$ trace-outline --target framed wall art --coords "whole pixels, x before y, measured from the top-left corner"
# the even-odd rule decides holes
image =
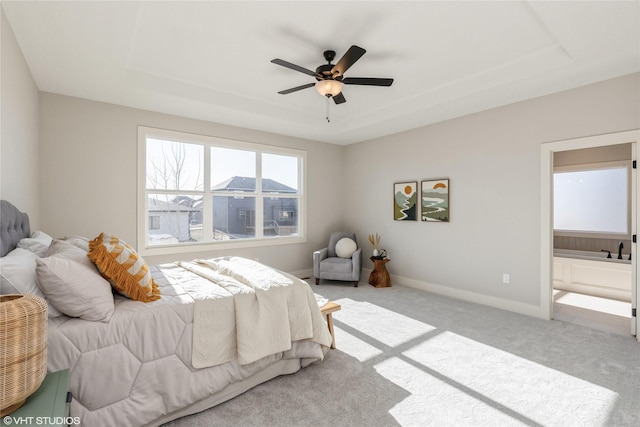
[[[417,181],[405,182],[394,183],[394,220],[417,220]]]
[[[449,222],[450,217],[449,196],[449,179],[442,179],[438,180],[426,180],[421,182],[421,217],[422,221],[433,222]]]

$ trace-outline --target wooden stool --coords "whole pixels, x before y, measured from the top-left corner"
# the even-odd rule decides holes
[[[334,349],[336,348],[335,343],[335,339],[333,326],[332,313],[341,310],[341,306],[334,302],[330,301],[321,308],[321,313],[326,316],[328,327],[332,338],[332,342],[330,348]]]

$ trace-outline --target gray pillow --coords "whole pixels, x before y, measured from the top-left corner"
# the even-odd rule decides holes
[[[89,267],[77,261],[57,256],[41,258],[36,259],[36,271],[39,284],[47,298],[58,310],[71,317],[77,317],[90,321],[97,321],[108,322],[113,314],[115,307],[110,283],[102,277],[94,267]]]

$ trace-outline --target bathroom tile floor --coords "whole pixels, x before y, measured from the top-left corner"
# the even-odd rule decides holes
[[[554,290],[554,319],[567,322],[583,325],[595,329],[622,335],[630,335],[631,303],[597,297],[563,291]]]

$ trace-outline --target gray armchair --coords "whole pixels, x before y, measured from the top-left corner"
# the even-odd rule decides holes
[[[357,247],[351,258],[342,258],[337,256],[335,248],[339,240],[345,237],[352,239],[357,244],[355,233],[341,232],[335,232],[331,234],[328,246],[313,253],[313,272],[318,286],[320,279],[336,280],[343,281],[350,281],[354,283],[354,287],[357,287],[359,282],[362,262],[361,248]]]

